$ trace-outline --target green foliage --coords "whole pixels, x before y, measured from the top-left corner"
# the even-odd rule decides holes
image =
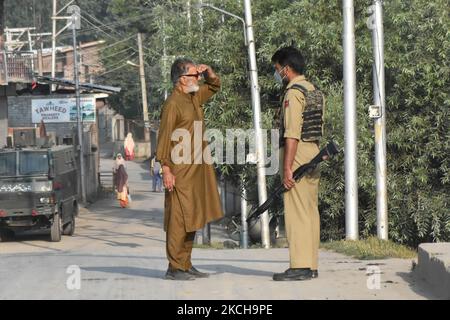
[[[450,181],[449,86],[449,21],[447,0],[406,0],[384,2],[388,188],[389,235],[395,241],[413,246],[425,241],[450,241],[449,185]],[[139,31],[144,33],[146,69],[150,109],[157,120],[164,97],[164,92],[172,88],[168,74],[171,63],[176,56],[188,56],[199,62],[211,65],[221,77],[223,85],[221,91],[205,108],[208,127],[223,130],[234,128],[253,128],[250,90],[247,69],[248,61],[241,22],[212,10],[191,8],[189,24],[187,1],[103,0],[101,6],[89,0],[79,0],[79,4],[104,23],[113,22],[115,32],[106,30],[110,36],[97,32],[109,45],[135,34]],[[270,130],[276,123],[276,112],[279,90],[274,81],[270,59],[276,48],[292,44],[300,48],[307,60],[307,77],[321,88],[327,95],[325,141],[333,138],[344,147],[344,119],[342,69],[342,2],[323,0],[259,0],[252,2],[255,37],[256,41],[263,127]],[[371,0],[355,0],[357,79],[357,94],[359,229],[363,238],[376,233],[376,208],[373,123],[367,114],[367,106],[372,103],[372,56],[371,33],[366,24]],[[322,166],[320,201],[323,240],[338,240],[344,236],[345,216],[344,156],[340,156]],[[121,86],[124,90],[112,100],[113,105],[128,117],[139,117],[141,110],[138,71],[134,67],[128,66],[100,77],[101,82]],[[257,200],[255,166],[219,165],[220,173],[237,184],[245,177],[250,199]],[[123,63],[136,47],[136,37],[104,51],[103,60],[108,70]],[[243,2],[234,0],[212,0],[208,2],[243,17]],[[268,179],[269,189],[274,187],[279,178],[275,176]],[[278,202],[271,210],[280,210],[282,204]],[[191,0],[192,5],[201,0]]]
[[[381,240],[375,237],[370,237],[364,240],[354,241],[346,240],[325,242],[320,244],[320,247],[329,250],[331,250],[348,255],[361,260],[369,260],[391,258],[398,258],[405,259],[416,258],[417,254],[414,250],[406,246],[397,244],[391,241]]]
[[[450,214],[448,209],[449,187],[448,155],[449,151],[448,105],[449,69],[447,65],[449,44],[448,33],[449,28],[445,1],[385,2],[385,50],[387,107],[389,227],[391,239],[416,246],[419,242],[448,240],[450,235]],[[344,146],[344,129],[342,79],[342,9],[339,2],[302,0],[296,1],[268,1],[253,2],[253,15],[257,45],[264,128],[273,127],[274,113],[272,109],[278,88],[274,84],[270,59],[275,50],[284,45],[294,44],[302,50],[308,61],[307,77],[321,87],[327,94],[326,135],[324,141],[332,137]],[[176,10],[166,7],[158,17],[164,16],[170,26],[153,35],[155,45],[165,34],[171,55],[186,55],[216,68],[223,80],[223,91],[205,108],[209,128],[250,128],[252,124],[249,83],[246,71],[247,57],[239,22],[214,11],[203,11],[203,29],[194,17],[189,27],[186,16],[178,11],[184,1],[180,1]],[[372,60],[371,32],[366,25],[370,1],[355,1],[358,94],[357,98],[358,138],[359,227],[362,237],[376,232],[376,208],[373,122],[367,117],[367,107],[372,101]],[[343,155],[323,166],[320,199],[323,239],[341,239],[344,233],[344,201],[345,195]],[[254,168],[235,166],[220,166],[221,172],[231,178],[246,176],[252,199],[256,199]],[[237,1],[222,1],[218,5],[242,17],[242,7]],[[268,186],[273,186],[278,178],[270,177]],[[197,12],[191,11],[192,18]],[[413,12],[407,8],[416,8]]]

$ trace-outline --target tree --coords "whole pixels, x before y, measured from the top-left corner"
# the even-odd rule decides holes
[[[386,77],[389,237],[393,240],[415,246],[422,241],[450,241],[449,183],[450,175],[448,155],[450,151],[449,109],[450,101],[448,93],[450,74],[448,63],[450,44],[448,36],[449,20],[446,0],[404,0],[384,3],[385,57]],[[112,98],[113,106],[128,117],[139,117],[141,111],[138,71],[132,67],[124,66],[125,60],[134,58],[136,39],[130,37],[141,31],[145,37],[146,72],[151,114],[157,120],[164,97],[164,91],[170,90],[171,84],[168,76],[170,63],[177,56],[188,56],[199,62],[210,64],[221,76],[223,85],[220,93],[209,103],[204,106],[208,127],[223,130],[230,128],[250,129],[253,125],[250,92],[247,70],[247,57],[241,22],[210,10],[188,7],[186,0],[153,1],[125,0],[102,1],[102,7],[91,0],[79,0],[79,4],[104,24],[101,31],[92,28],[84,35],[107,40],[103,54],[106,73],[100,76],[101,83],[122,86],[122,92]],[[332,137],[344,146],[344,134],[342,63],[342,9],[339,1],[315,0],[259,0],[252,3],[264,128],[269,129],[275,126],[279,89],[273,80],[273,69],[269,58],[278,47],[295,44],[307,58],[307,77],[321,88],[327,95],[325,141]],[[359,227],[363,237],[376,232],[374,146],[373,123],[367,116],[367,106],[372,103],[372,55],[371,32],[366,25],[371,0],[355,0],[357,76]],[[323,239],[341,239],[344,235],[344,165],[342,155],[332,162],[323,164],[320,194],[320,204]],[[245,176],[251,200],[256,201],[256,171],[254,166],[221,164],[218,168],[221,174],[237,184]],[[207,1],[243,17],[243,1],[227,0],[212,0]],[[269,190],[277,182],[278,176],[268,178]],[[283,206],[279,203],[270,210],[281,210]],[[193,4],[201,0],[189,0]],[[191,18],[188,22],[188,8]]]
[[[447,65],[449,42],[447,34],[449,24],[446,12],[446,1],[411,0],[385,3],[385,41],[388,153],[389,236],[399,242],[415,245],[422,241],[448,240],[450,235],[450,214],[448,209],[449,189],[448,159],[449,149],[448,106],[449,69]],[[254,17],[265,128],[272,128],[274,111],[270,108],[278,90],[273,81],[270,57],[279,46],[294,44],[303,51],[308,61],[307,76],[327,93],[326,141],[332,136],[343,145],[342,58],[342,9],[339,3],[322,0],[274,1],[254,1]],[[248,78],[246,72],[247,61],[239,22],[228,18],[222,20],[220,14],[210,11],[203,13],[203,27],[196,18],[189,27],[183,8],[183,1],[163,6],[153,20],[157,32],[152,35],[152,43],[161,48],[162,31],[157,18],[164,14],[168,26],[164,31],[171,55],[187,55],[214,66],[222,77],[223,87],[221,94],[205,107],[209,127],[222,128],[238,127],[247,128],[252,126]],[[357,47],[358,115],[358,153],[360,229],[363,236],[374,234],[376,227],[374,150],[373,124],[367,116],[366,106],[372,103],[372,51],[370,30],[366,27],[367,9],[371,1],[357,0],[355,6]],[[336,239],[344,236],[344,186],[343,157],[323,168],[321,194],[323,239]],[[242,5],[235,1],[217,1],[216,5],[242,16]],[[222,173],[235,178],[242,174],[253,174],[246,168],[220,166]],[[161,56],[154,56],[151,63],[157,63]],[[249,181],[254,186],[254,174]],[[417,8],[413,11],[406,8]]]

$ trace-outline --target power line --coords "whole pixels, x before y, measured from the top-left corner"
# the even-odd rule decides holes
[[[81,18],[86,21],[86,22],[94,27],[102,33],[103,33],[107,36],[113,39],[117,39],[114,37],[110,34],[106,32],[94,24],[92,23],[86,18],[82,15],[81,14]]]
[[[104,47],[98,48],[85,49],[84,52],[87,52],[95,50],[104,50],[108,48],[110,48],[124,42],[129,40],[135,36],[133,35],[129,37],[115,42],[111,44]],[[72,46],[69,46],[65,45],[65,46],[70,47]],[[61,44],[63,43],[58,42]]]
[[[125,52],[131,49],[131,47],[130,49],[129,47],[125,49],[117,52],[110,55],[104,56],[100,58],[105,59],[106,59],[117,55],[123,52]]]
[[[83,34],[94,30],[99,28],[101,29],[106,28],[110,28],[110,26],[116,26],[125,25],[129,23],[134,22],[133,20],[154,14],[152,13],[147,13],[139,15],[132,17],[126,18],[113,23],[105,24],[102,23],[102,26],[104,27],[100,27],[96,26],[91,28],[85,29],[84,29],[78,33],[80,34]],[[63,36],[59,37],[62,39],[71,37],[69,36],[71,35],[65,35],[67,36]]]
[[[117,63],[109,64],[111,65],[105,64],[102,66],[105,68],[113,68],[118,65],[122,63],[123,63],[124,59],[125,61],[130,59],[131,58],[137,54],[135,53],[133,53],[129,55],[128,56]],[[73,62],[69,64],[66,64],[66,67],[69,67],[73,65]]]
[[[103,28],[107,28],[116,33],[117,35],[122,36],[123,36],[121,33],[111,27],[110,27],[91,15],[84,13],[85,14],[90,17],[103,27],[99,27],[95,26],[97,29],[106,34],[110,37],[113,38],[115,38],[108,34],[102,30],[100,29]],[[143,46],[144,48],[149,51],[155,54],[157,54],[159,53],[151,49],[144,45]],[[85,20],[90,24],[93,25],[92,23],[88,21],[85,17],[81,17]],[[134,52],[135,51],[137,50],[133,48]]]
[[[109,29],[114,32],[120,36],[123,36],[123,34],[119,33],[119,32],[103,23],[95,17],[91,15],[86,12],[84,12],[84,14],[91,18],[91,19],[95,21],[99,24],[105,28],[105,27]]]
[[[123,64],[120,66],[116,68],[112,69],[100,74],[96,74],[97,77],[101,77],[105,75],[106,74],[113,72],[124,67],[128,65],[129,64],[124,63],[126,64]]]

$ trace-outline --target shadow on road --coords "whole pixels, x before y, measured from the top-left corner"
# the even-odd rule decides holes
[[[232,265],[222,264],[211,264],[209,265],[200,265],[199,264],[198,269],[202,269],[206,270],[210,272],[215,272],[211,275],[218,274],[223,274],[225,273],[242,275],[251,276],[257,276],[268,277],[272,278],[273,272],[271,272],[255,269],[246,268],[238,267]]]
[[[425,298],[432,300],[436,300],[440,299],[439,297],[431,293],[432,292],[430,287],[425,281],[421,279],[412,271],[408,273],[404,272],[397,272],[396,274],[402,278],[406,283],[408,283],[410,289],[419,295],[423,296]]]
[[[164,278],[165,272],[160,270],[148,269],[133,267],[83,267],[81,268],[83,271],[100,272],[115,274],[120,274],[130,276],[134,276],[150,278]]]
[[[147,269],[135,267],[123,266],[125,267],[84,267],[80,268],[84,271],[101,272],[115,274],[120,274],[124,275],[141,277],[154,278],[164,278],[165,271],[151,269]],[[211,264],[212,265],[202,265],[198,266],[199,269],[209,271],[211,276],[228,273],[229,274],[234,274],[248,276],[258,276],[272,278],[273,272],[264,271],[260,270],[238,267],[230,265],[220,264],[215,265]]]

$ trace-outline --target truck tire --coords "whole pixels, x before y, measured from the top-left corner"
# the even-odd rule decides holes
[[[50,238],[52,242],[57,242],[61,241],[61,218],[60,213],[54,215],[53,224],[52,222],[50,233]]]
[[[71,216],[71,221],[67,223],[63,226],[63,235],[73,236],[75,229],[75,217],[73,213]]]
[[[11,241],[14,237],[14,235],[15,235],[13,231],[6,229],[0,229],[0,241],[3,242]]]

